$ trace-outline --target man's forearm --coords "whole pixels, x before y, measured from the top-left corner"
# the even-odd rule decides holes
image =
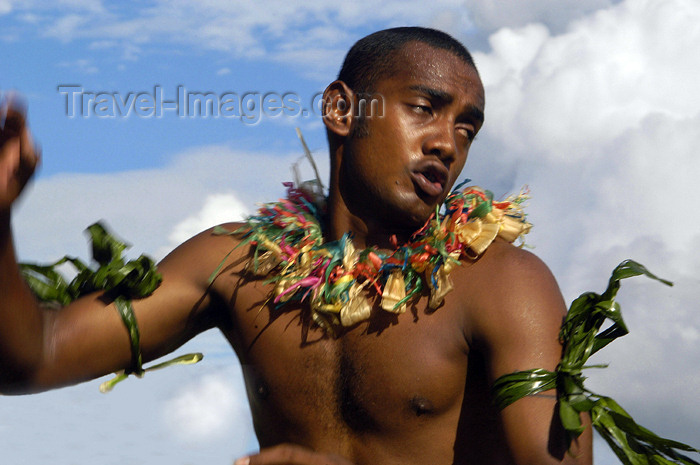
[[[23,381],[28,379],[42,360],[44,349],[44,321],[43,312],[22,278],[16,259],[11,229],[10,212],[0,211],[0,392],[7,393],[20,389]]]

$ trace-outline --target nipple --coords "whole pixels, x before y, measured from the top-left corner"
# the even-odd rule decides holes
[[[261,382],[258,382],[255,391],[257,399],[264,400],[269,396],[269,391],[265,384]]]
[[[428,414],[433,413],[434,407],[431,401],[421,396],[414,396],[410,402],[410,408],[415,412],[416,416],[420,416],[424,414]]]

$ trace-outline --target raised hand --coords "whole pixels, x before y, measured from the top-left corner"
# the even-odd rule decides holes
[[[321,453],[312,450],[301,446],[290,444],[281,444],[273,447],[263,449],[257,454],[241,458],[235,461],[234,465],[353,465],[351,462],[335,454]]]
[[[39,152],[32,140],[31,134],[26,124],[26,107],[17,96],[7,96],[0,101],[0,213],[8,213],[13,203],[19,196],[34,172],[39,160]]]

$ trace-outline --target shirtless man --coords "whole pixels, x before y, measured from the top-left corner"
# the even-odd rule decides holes
[[[503,374],[538,367],[554,370],[562,352],[557,335],[566,308],[556,283],[544,264],[528,252],[497,239],[477,261],[465,261],[451,272],[455,287],[438,310],[429,312],[426,294],[411,305],[412,310],[399,315],[381,311],[376,300],[371,319],[344,329],[334,338],[312,325],[303,337],[300,305],[278,312],[264,305],[273,287],[243,271],[251,250],[246,246],[236,249],[212,285],[207,279],[235,243],[235,239],[206,231],[184,243],[158,264],[164,282],[151,296],[133,302],[145,361],[166,355],[200,332],[217,326],[241,359],[261,452],[236,463],[311,465],[339,464],[374,465],[521,464],[591,464],[591,427],[567,450],[553,392],[522,399],[499,412],[491,403],[490,386]],[[331,171],[325,239],[331,241],[351,231],[355,247],[391,248],[389,236],[396,235],[400,243],[421,226],[450,190],[465,164],[470,144],[483,123],[484,89],[468,52],[450,37],[432,30],[404,29],[381,32],[364,39],[350,53],[339,79],[326,89],[324,120],[329,138]],[[42,309],[20,277],[13,249],[10,222],[10,208],[33,172],[37,157],[21,112],[9,105],[7,120],[0,136],[0,386],[3,393],[36,392],[80,382],[129,367],[131,361],[130,342],[118,313],[99,293],[81,299],[58,311]],[[358,94],[369,91],[383,96],[384,117],[360,118],[353,110]]]

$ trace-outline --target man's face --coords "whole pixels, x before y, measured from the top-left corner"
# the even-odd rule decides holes
[[[471,142],[483,123],[484,93],[482,84],[475,69],[450,52],[417,42],[410,42],[396,53],[396,72],[375,83],[376,93],[383,97],[383,117],[369,116],[366,122],[366,135],[346,140],[340,177],[340,190],[352,213],[385,228],[412,231],[422,226],[438,204],[442,202],[459,175],[466,161]]]

